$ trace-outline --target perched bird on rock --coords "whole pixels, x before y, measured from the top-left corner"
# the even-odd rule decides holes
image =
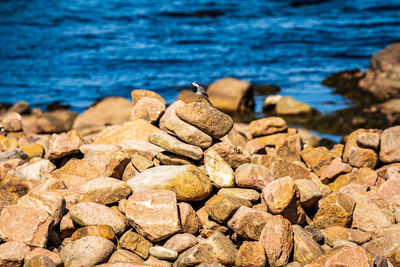
[[[209,98],[208,94],[207,94],[205,89],[198,84],[197,82],[193,82],[192,84],[192,88],[193,92],[197,95],[199,95],[199,99],[196,101],[198,102],[202,100],[203,98],[213,107],[214,107]]]

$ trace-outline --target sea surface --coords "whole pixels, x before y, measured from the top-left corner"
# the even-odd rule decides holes
[[[246,0],[179,0],[109,0],[0,0],[0,102],[13,103],[19,100],[24,100],[34,107],[43,107],[55,101],[70,105],[72,110],[81,112],[100,98],[113,95],[129,98],[132,89],[139,88],[154,90],[160,94],[170,103],[175,100],[180,88],[188,87],[193,80],[206,85],[222,77],[230,76],[249,81],[255,84],[273,84],[282,87],[281,95],[290,95],[311,105],[323,113],[327,113],[352,105],[349,101],[338,95],[332,94],[332,90],[321,85],[321,81],[331,73],[354,68],[367,69],[371,55],[389,44],[400,40],[400,0],[277,1]],[[256,110],[260,115],[263,97],[259,95],[256,99]]]

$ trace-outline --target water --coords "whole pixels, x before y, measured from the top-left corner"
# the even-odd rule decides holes
[[[193,81],[208,84],[222,77],[231,76],[250,81],[255,84],[275,84],[282,87],[282,94],[291,95],[326,113],[348,106],[349,102],[340,96],[332,94],[330,89],[321,85],[321,81],[331,73],[352,68],[368,69],[370,56],[387,45],[400,40],[400,0],[313,1],[303,2],[299,1],[221,0],[216,1],[124,0],[105,1],[101,0],[59,0],[55,1],[29,0],[0,0],[0,102],[14,103],[19,100],[25,100],[35,107],[42,107],[55,101],[71,105],[73,110],[81,112],[99,98],[111,95],[117,95],[129,98],[132,88],[154,89],[170,103],[176,99],[179,88],[187,86]],[[263,97],[256,97],[256,110],[260,113]]]

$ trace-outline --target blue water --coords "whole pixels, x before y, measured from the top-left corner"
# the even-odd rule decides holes
[[[176,99],[179,88],[187,86],[193,81],[208,84],[222,77],[231,76],[250,81],[255,84],[275,84],[282,87],[282,94],[291,95],[326,113],[348,106],[349,102],[340,96],[332,94],[330,89],[321,85],[321,81],[331,73],[352,68],[368,69],[370,56],[387,45],[400,40],[400,0],[374,0],[300,1],[221,0],[181,1],[159,0],[56,0],[0,0],[0,102],[14,103],[19,100],[27,100],[32,106],[41,107],[55,101],[71,105],[73,110],[81,112],[99,98],[111,95],[117,95],[129,98],[132,88],[143,88],[157,91],[170,103]],[[256,111],[261,111],[262,96],[256,98]]]

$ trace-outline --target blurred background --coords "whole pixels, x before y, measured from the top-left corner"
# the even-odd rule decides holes
[[[124,0],[104,1],[100,0],[16,1],[1,1],[0,6],[0,103],[11,103],[24,99],[33,107],[43,107],[56,101],[70,106],[73,111],[81,112],[100,98],[113,95],[129,98],[131,90],[137,88],[154,90],[163,96],[170,105],[177,97],[180,89],[187,87],[194,81],[204,84],[209,84],[220,78],[228,76],[246,80],[256,85],[271,84],[281,86],[281,95],[290,95],[308,104],[324,114],[350,106],[351,102],[340,95],[332,94],[332,89],[321,85],[322,80],[331,74],[343,70],[357,68],[364,70],[369,67],[369,58],[387,45],[400,40],[400,0],[377,0],[287,1],[182,0],[178,1],[162,0]],[[264,96],[255,96],[256,112],[260,113]]]

